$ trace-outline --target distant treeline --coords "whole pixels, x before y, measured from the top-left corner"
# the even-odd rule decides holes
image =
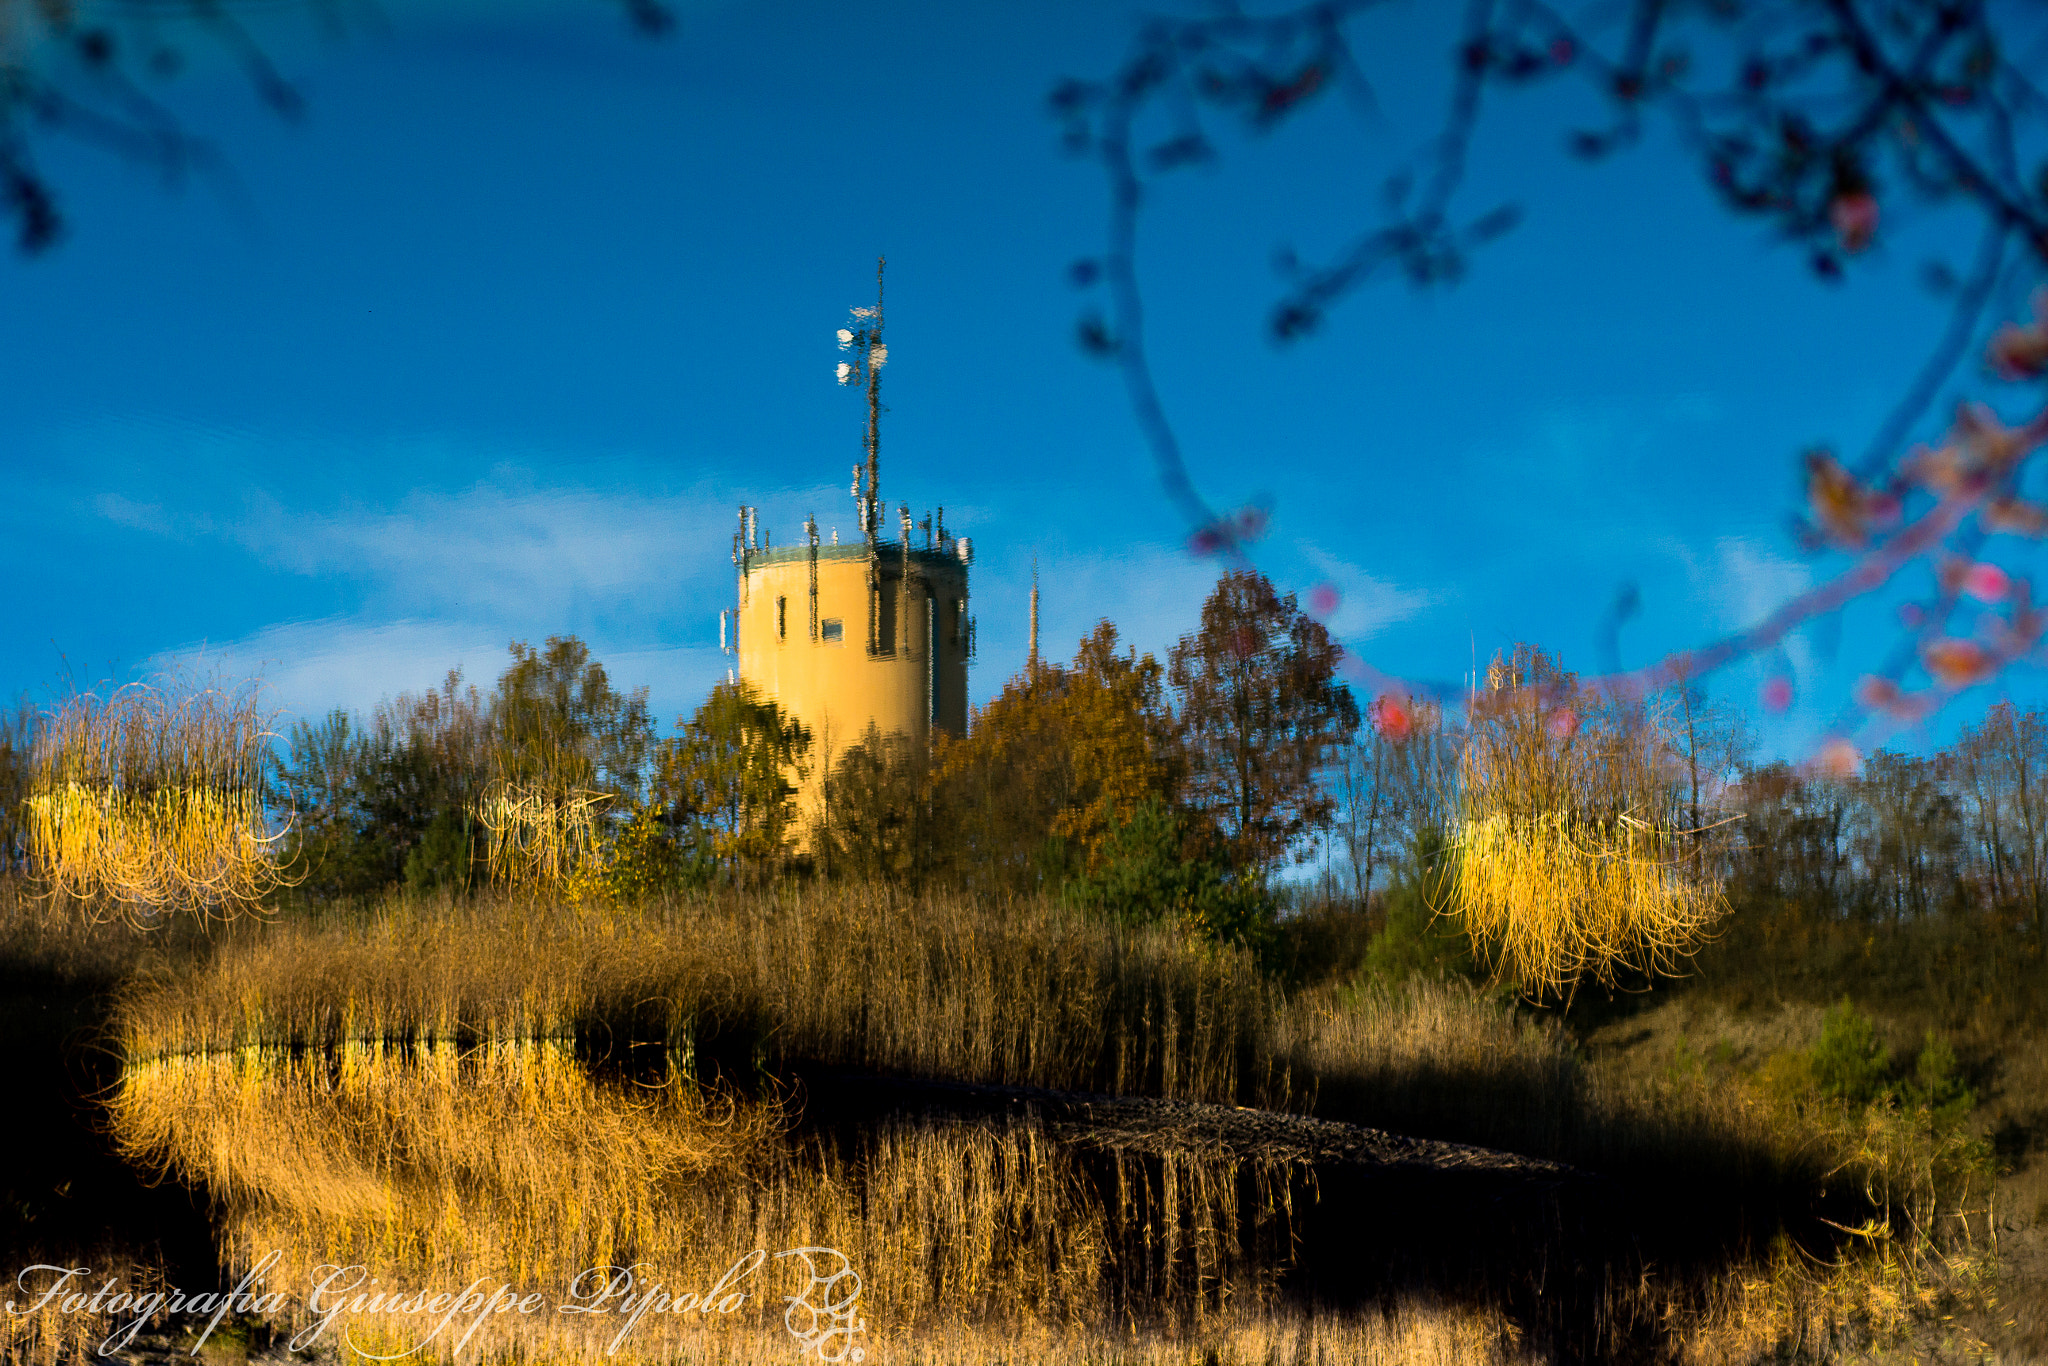
[[[628,893],[801,875],[1063,894],[1123,914],[1179,913],[1217,934],[1239,938],[1269,918],[1280,875],[1322,846],[1334,855],[1309,901],[1342,902],[1375,918],[1442,908],[1431,883],[1456,854],[1458,814],[1473,781],[1465,731],[1424,702],[1379,700],[1363,714],[1336,674],[1339,651],[1322,627],[1255,573],[1227,573],[1164,663],[1125,647],[1107,620],[1082,640],[1071,663],[1035,662],[974,713],[969,734],[918,746],[898,736],[817,736],[746,687],[722,684],[667,737],[659,734],[643,689],[623,693],[575,637],[518,645],[488,693],[451,673],[439,689],[397,695],[360,717],[339,710],[289,727],[267,793],[301,897],[319,899],[480,884],[493,866],[485,816],[493,790],[589,797],[597,814],[587,882]],[[1879,751],[1854,775],[1752,760],[1739,715],[1690,688],[1627,707],[1590,698],[1541,652],[1522,647],[1496,665],[1490,690],[1564,700],[1531,742],[1554,757],[1632,734],[1627,753],[1655,757],[1655,808],[1627,814],[1685,834],[1691,857],[1720,879],[1735,910],[1866,927],[1962,916],[1995,921],[2038,942],[2048,935],[2048,714],[2000,702],[1951,746],[1925,757]],[[0,720],[0,864],[27,866],[21,806],[29,785],[37,717],[24,704]],[[817,823],[796,809],[799,784],[816,776]]]
[[[2048,712],[1998,702],[1948,746],[1926,755],[1876,751],[1853,773],[1782,761],[1756,762],[1740,713],[1694,689],[1625,705],[1593,702],[1568,740],[1557,726],[1544,748],[1553,756],[1603,727],[1638,726],[1660,758],[1653,800],[1639,803],[1629,816],[1681,833],[1683,856],[1723,890],[1729,913],[1677,968],[1696,984],[1741,999],[1882,1002],[1912,1018],[1991,1041],[2020,1023],[2048,1019]],[[1485,774],[1472,762],[1471,729],[1447,726],[1433,708],[1409,703],[1399,727],[1364,726],[1335,769],[1334,865],[1293,896],[1302,908],[1364,914],[1372,935],[1333,949],[1386,976],[1421,970],[1486,976],[1445,894],[1459,850],[1459,815]],[[1520,647],[1506,664],[1551,685],[1551,696],[1572,694],[1541,652]],[[1318,970],[1343,974],[1345,964],[1325,962]],[[1485,725],[1486,690],[1476,714]]]
[[[572,870],[557,891],[626,895],[796,876],[1067,894],[1127,914],[1179,913],[1219,936],[1244,937],[1268,918],[1270,877],[1311,849],[1337,810],[1327,771],[1358,730],[1358,708],[1334,674],[1340,653],[1323,628],[1256,573],[1232,572],[1222,577],[1195,627],[1162,662],[1124,647],[1106,620],[1082,642],[1071,664],[1036,661],[975,714],[968,736],[935,735],[929,747],[892,735],[818,735],[744,685],[721,684],[668,735],[660,735],[643,690],[620,691],[581,640],[557,636],[538,648],[515,642],[510,662],[487,692],[452,672],[438,689],[397,694],[362,716],[340,710],[287,728],[265,793],[297,898],[321,901],[377,894],[392,887],[464,889],[521,871],[519,841],[568,831]],[[0,741],[10,813],[28,791],[36,723],[26,711]],[[22,867],[26,843],[8,829],[7,860]],[[590,812],[583,840],[561,814]],[[814,793],[808,812],[796,800],[808,782]]]

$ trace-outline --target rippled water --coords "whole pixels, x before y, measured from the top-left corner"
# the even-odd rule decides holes
[[[1287,1261],[1286,1183],[1227,1159],[1085,1152],[1054,1141],[1029,1117],[976,1123],[898,1116],[835,1128],[805,1119],[788,1100],[703,1087],[668,1065],[639,1076],[593,1069],[564,1042],[475,1047],[350,1045],[333,1051],[257,1051],[169,1058],[130,1066],[112,1103],[115,1139],[132,1160],[210,1195],[228,1269],[272,1298],[256,1308],[303,1345],[329,1340],[376,1353],[461,1351],[464,1359],[545,1356],[671,1357],[696,1350],[833,1353],[995,1324],[1035,1333],[1147,1326],[1175,1334],[1266,1304]]]

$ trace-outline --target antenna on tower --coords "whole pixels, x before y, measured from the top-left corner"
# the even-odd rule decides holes
[[[865,384],[867,390],[868,418],[864,444],[866,459],[865,478],[856,470],[854,494],[858,504],[864,532],[871,546],[880,534],[879,463],[879,374],[889,358],[883,338],[883,277],[885,257],[877,257],[877,296],[874,306],[852,308],[848,326],[837,330],[839,349],[853,353],[854,359],[838,363],[837,376],[840,383],[849,386]]]
[[[1038,665],[1039,607],[1038,563],[1034,554],[1032,568],[1032,585],[1030,596],[1028,665],[1034,673]]]

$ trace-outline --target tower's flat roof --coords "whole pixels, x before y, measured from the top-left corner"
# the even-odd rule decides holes
[[[808,562],[811,549],[803,543],[745,552],[749,565],[769,565]],[[924,568],[947,567],[963,570],[967,567],[956,555],[945,551],[921,549],[913,546],[910,551],[910,560]],[[868,553],[865,543],[821,544],[817,547],[818,560],[865,560]],[[885,541],[877,544],[876,551],[885,562],[901,562],[902,542]]]

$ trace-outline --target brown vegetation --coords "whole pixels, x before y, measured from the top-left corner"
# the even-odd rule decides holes
[[[116,1021],[124,1052],[133,1059],[261,1046],[326,1047],[346,1041],[567,1039],[596,1031],[736,1052],[746,1067],[757,1042],[768,1056],[968,1080],[1243,1102],[1276,1094],[1265,1037],[1276,998],[1249,955],[1194,943],[1167,928],[1128,928],[1095,920],[1042,898],[912,897],[886,888],[843,886],[612,906],[572,906],[493,896],[471,900],[390,898],[368,916],[282,923],[218,953],[200,969],[135,988]]]
[[[1630,1220],[1666,1221],[1656,1239],[1673,1267],[1700,1267],[1654,1287],[1602,1291],[1607,1332],[1656,1308],[1700,1334],[1729,1314],[1739,1285],[1746,1333],[1767,1310],[1780,1335],[1863,1321],[1892,1304],[1895,1320],[1968,1281],[1983,1223],[1952,1217],[1983,1203],[1970,1161],[1906,1114],[1785,1098],[1723,1079],[1631,1075],[1589,1064],[1559,1028],[1463,987],[1414,983],[1396,990],[1316,988],[1288,1001],[1246,954],[1157,927],[1133,931],[1038,899],[991,901],[845,889],[580,909],[500,902],[389,902],[360,924],[274,925],[216,954],[204,969],[135,989],[119,1015],[124,1048],[133,1062],[283,1047],[329,1051],[375,1040],[503,1045],[524,1038],[648,1038],[690,1075],[747,1082],[762,1065],[781,1075],[827,1065],[926,1077],[1270,1105],[1565,1160],[1625,1183]],[[1802,1270],[1801,1244],[1833,1265]],[[1863,1236],[1832,1234],[1816,1215]]]
[[[103,1034],[126,1062],[114,1113],[126,1152],[207,1190],[238,1264],[280,1240],[321,1256],[354,1250],[413,1278],[507,1263],[552,1276],[577,1258],[656,1254],[694,1277],[709,1247],[813,1236],[857,1248],[894,1320],[883,1356],[1194,1360],[1312,1345],[1341,1361],[1392,1351],[1822,1355],[1980,1295],[1987,1261],[1991,1123],[2002,1153],[2020,1157],[2043,1119],[2003,1046],[2039,1014],[2031,722],[1964,737],[1975,766],[1878,756],[1860,780],[1763,771],[1744,789],[1701,775],[1701,737],[1579,695],[1535,657],[1479,707],[1454,793],[1451,742],[1419,707],[1357,785],[1392,798],[1358,838],[1406,832],[1392,896],[1227,943],[1108,901],[1143,880],[1092,878],[1090,865],[1220,843],[1154,808],[1146,847],[1121,808],[1181,796],[1188,762],[1151,661],[1117,654],[1105,628],[1067,671],[1044,666],[1006,692],[982,733],[929,759],[871,747],[868,790],[821,844],[839,880],[725,876],[682,894],[675,846],[636,880],[529,879],[527,890],[461,894],[478,853],[448,813],[390,806],[415,894],[302,900],[276,922],[178,923],[154,938],[51,899],[2,908],[7,970],[52,990],[117,997]],[[870,1074],[1267,1107],[1525,1153],[1578,1169],[1557,1193],[1505,1207],[1386,1187],[1160,1135],[1104,1156],[1025,1116],[973,1125],[870,1115],[851,1128],[812,1102]],[[1693,942],[1723,875],[1743,909],[1701,957],[1686,998],[1768,1011],[1789,994],[1884,996],[1896,1013],[1749,1054],[1583,1040],[1633,1007],[1587,993],[1566,1013],[1429,975],[1452,959],[1381,955],[1416,887],[1446,867],[1522,928],[1470,919],[1501,976],[1553,1000],[1580,979],[1634,986]],[[517,661],[535,741],[495,771],[529,785],[566,717],[580,776],[634,763],[638,716],[571,648]],[[451,683],[362,758],[355,820],[371,795],[482,792],[490,717]],[[623,829],[589,830],[573,864],[674,837],[678,812],[650,800]],[[1332,1229],[1375,1218],[1384,1255],[1352,1286],[1324,1285]],[[959,797],[973,850],[950,863],[927,807]],[[712,861],[791,871],[779,853],[711,841]],[[506,1338],[493,1352],[585,1355],[587,1340]],[[1750,808],[1739,845],[1696,837],[1740,802]],[[1455,810],[1468,825],[1448,858],[1421,836]],[[750,768],[768,808],[789,796],[780,761]]]
[[[638,1266],[676,1291],[709,1288],[747,1251],[827,1246],[845,1252],[860,1272],[872,1335],[905,1344],[939,1323],[1059,1327],[1097,1321],[1116,1309],[1161,1332],[1260,1304],[1278,1265],[1238,1245],[1237,1181],[1212,1159],[1119,1160],[1121,1200],[1106,1206],[1066,1154],[1027,1120],[990,1125],[882,1124],[849,1147],[822,1135],[782,1137],[778,1105],[705,1095],[681,1073],[597,1080],[566,1046],[540,1044],[396,1049],[352,1045],[329,1055],[185,1056],[131,1068],[112,1110],[117,1136],[132,1153],[213,1191],[223,1210],[230,1264],[251,1267],[272,1249],[287,1250],[276,1283],[307,1285],[316,1263],[365,1264],[387,1285],[456,1287],[488,1274],[559,1304],[586,1268]],[[637,1329],[625,1359],[661,1359],[724,1331],[773,1329],[794,1266],[766,1264],[744,1285],[753,1307],[734,1317],[663,1313]],[[480,1354],[597,1357],[620,1328],[616,1318],[554,1316],[487,1326]],[[342,1321],[357,1340],[400,1341],[411,1325],[369,1312]]]

